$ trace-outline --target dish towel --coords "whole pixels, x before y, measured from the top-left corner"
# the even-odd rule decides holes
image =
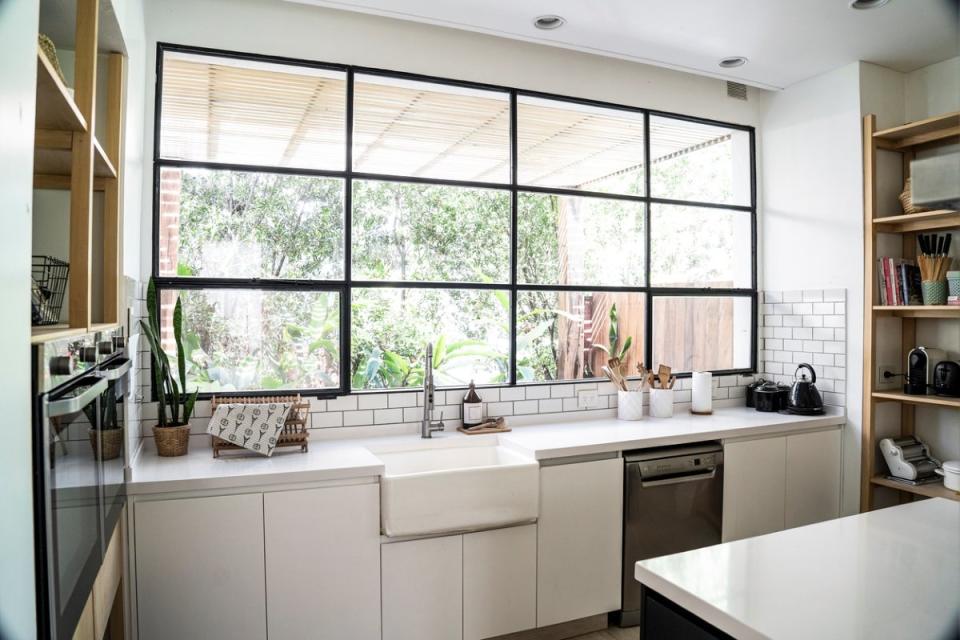
[[[278,436],[283,428],[292,403],[270,403],[268,404],[222,404],[217,407],[207,427],[207,433],[264,456],[271,456],[276,446]]]

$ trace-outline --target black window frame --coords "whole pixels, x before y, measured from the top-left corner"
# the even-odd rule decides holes
[[[152,273],[158,292],[165,290],[232,289],[279,291],[338,292],[340,304],[340,386],[320,389],[279,389],[200,393],[200,397],[242,395],[273,395],[284,392],[327,398],[357,393],[410,392],[410,388],[378,389],[352,389],[350,372],[351,298],[353,288],[410,288],[508,291],[510,300],[509,335],[509,381],[485,385],[490,387],[571,384],[602,380],[598,378],[517,382],[516,341],[517,292],[525,291],[609,292],[643,294],[645,315],[644,362],[652,362],[654,298],[661,297],[720,297],[749,298],[751,302],[750,367],[712,371],[716,375],[750,374],[757,372],[758,346],[757,196],[756,177],[756,127],[683,114],[503,86],[361,66],[158,42],[156,52],[156,65],[153,146]],[[342,280],[287,280],[252,278],[237,279],[169,276],[159,276],[160,174],[164,167],[226,170],[336,178],[344,180],[344,276]],[[345,163],[343,171],[166,159],[160,156],[163,62],[166,52],[193,54],[344,72],[346,80]],[[412,281],[365,281],[352,279],[352,188],[354,179],[500,190],[510,192],[510,281],[506,283],[479,283]],[[360,172],[353,169],[354,78],[359,74],[505,93],[510,105],[509,143],[510,179],[507,183],[470,181]],[[517,284],[517,220],[518,194],[523,192],[638,202],[644,205],[645,265],[644,286]],[[634,195],[518,184],[517,100],[520,96],[641,114],[644,122],[644,195]],[[651,287],[651,205],[658,204],[735,211],[750,214],[751,287],[747,288],[685,287]],[[728,128],[749,134],[750,205],[739,205],[651,197],[650,145],[650,116]],[[678,378],[690,377],[691,372],[679,372]]]

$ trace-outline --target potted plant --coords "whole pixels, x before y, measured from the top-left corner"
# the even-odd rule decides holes
[[[92,428],[88,430],[88,436],[95,453],[99,453],[100,459],[105,460],[111,460],[120,456],[123,445],[123,430],[118,423],[117,408],[117,400],[115,387],[111,384],[103,395],[100,405],[100,421],[97,420],[96,409],[97,403],[91,403],[85,406],[83,410]]]
[[[182,339],[182,304],[179,295],[176,300],[172,321],[173,336],[176,349],[177,375],[175,379],[170,357],[162,347],[158,304],[154,280],[151,278],[148,285],[147,297],[148,321],[140,320],[141,329],[147,340],[152,354],[154,383],[158,404],[158,424],[152,427],[158,456],[182,456],[188,452],[190,428],[189,423],[199,391],[186,392],[186,360]]]

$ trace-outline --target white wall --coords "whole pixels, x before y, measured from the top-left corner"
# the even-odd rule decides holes
[[[36,71],[36,35],[38,27],[38,0],[18,0],[14,2],[0,2],[0,41],[3,45],[0,57],[0,172],[0,208],[4,213],[3,232],[0,237],[0,294],[6,309],[0,316],[0,350],[7,365],[0,369],[0,404],[3,408],[3,444],[0,448],[0,593],[0,637],[18,639],[34,638],[36,634],[35,623],[31,444],[30,323],[29,317],[33,142]]]
[[[862,168],[860,141],[859,63],[854,63],[765,96],[758,136],[758,159],[761,169],[760,271],[763,275],[762,290],[846,289],[847,293],[847,396],[848,428],[844,430],[844,459],[843,514],[859,512],[859,444],[862,410],[860,405],[862,356],[863,257]]]
[[[905,75],[905,121],[917,120],[960,109],[960,55],[948,60],[925,67]]]

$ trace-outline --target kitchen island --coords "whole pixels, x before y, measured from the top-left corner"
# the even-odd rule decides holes
[[[936,498],[639,562],[635,566],[635,578],[646,587],[644,638],[651,640],[668,637],[808,639],[956,639],[960,630],[960,502]]]

